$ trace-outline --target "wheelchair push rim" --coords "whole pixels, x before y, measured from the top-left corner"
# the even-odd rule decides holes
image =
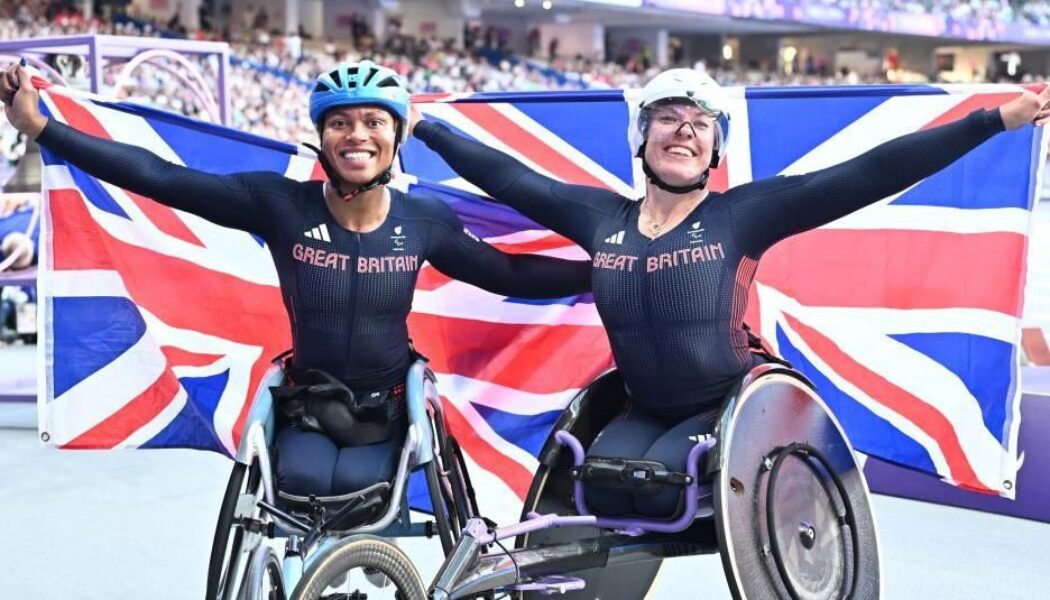
[[[787,370],[768,369],[753,380],[728,405],[719,424],[715,494],[715,519],[723,565],[732,596],[749,600],[771,598],[822,600],[845,598],[868,599],[881,597],[880,561],[876,527],[867,486],[852,449],[838,422],[812,389]]]
[[[391,541],[371,535],[352,535],[328,547],[311,563],[291,596],[292,600],[319,600],[323,598],[368,598],[372,600],[426,600],[426,594],[423,583],[414,565],[404,552]]]

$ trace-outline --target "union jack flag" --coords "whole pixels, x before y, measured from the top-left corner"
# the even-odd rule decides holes
[[[994,138],[952,167],[905,192],[821,229],[783,242],[763,257],[746,319],[814,381],[861,451],[939,475],[967,487],[1009,495],[1014,484],[1018,419],[1017,354],[1028,222],[1044,140],[1030,128]],[[237,446],[251,396],[270,358],[289,345],[288,328],[270,255],[255,237],[219,227],[102,183],[44,151],[47,198],[42,276],[45,368],[41,398],[42,429],[58,447],[193,447],[229,453]],[[547,303],[500,297],[448,279],[427,266],[420,274],[409,327],[416,345],[431,358],[453,432],[462,443],[486,513],[500,520],[516,517],[549,427],[574,393],[612,363],[607,341],[589,296]],[[879,87],[734,90],[733,127],[728,159],[711,179],[715,190],[776,174],[805,172],[849,158],[884,140],[1004,102],[1017,88]],[[560,180],[605,187],[638,198],[639,168],[630,158],[627,133],[633,103],[628,92],[590,92],[416,97],[427,114]],[[171,161],[215,172],[271,169],[297,179],[321,176],[313,157],[298,148],[143,108],[111,103],[53,88],[42,95],[49,115],[95,135],[136,143]],[[583,250],[504,207],[487,202],[417,140],[403,147],[401,187],[444,197],[471,230],[507,251],[583,258]]]
[[[1019,415],[1018,356],[1028,230],[1047,143],[1040,130],[1028,128],[995,137],[949,168],[899,194],[824,227],[779,243],[763,257],[751,290],[746,320],[780,353],[814,381],[859,451],[936,475],[965,488],[1012,497],[1016,486]],[[855,86],[845,87],[731,89],[732,134],[727,160],[711,175],[711,188],[718,191],[760,178],[809,172],[841,162],[894,137],[955,120],[978,108],[994,108],[1020,93],[1020,86]],[[534,168],[563,181],[608,187],[629,197],[641,197],[639,165],[630,161],[627,130],[637,104],[631,91],[581,94],[434,96],[422,108],[429,118],[443,121],[460,134],[501,149]],[[460,194],[481,193],[451,171],[437,155],[414,141],[403,152],[404,166],[432,189],[441,185]],[[590,374],[593,363],[575,357],[569,363]],[[455,402],[485,402],[463,394]],[[549,244],[561,238],[548,233]],[[519,413],[528,403],[516,403]]]

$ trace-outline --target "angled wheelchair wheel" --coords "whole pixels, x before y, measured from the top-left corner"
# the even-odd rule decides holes
[[[476,500],[460,447],[455,439],[449,435],[440,414],[432,415],[431,423],[435,439],[434,460],[426,466],[427,485],[433,507],[443,506],[444,510],[439,512],[435,507],[435,519],[446,555],[460,535],[468,520],[479,513]]]
[[[285,600],[286,596],[284,586],[282,565],[273,548],[261,544],[251,555],[248,561],[248,572],[244,583],[238,596],[238,600]]]
[[[356,600],[360,599],[377,600],[426,600],[426,594],[422,580],[409,558],[393,543],[378,537],[362,535],[356,535],[347,538],[325,550],[310,565],[291,597],[295,600]]]
[[[868,489],[848,441],[831,412],[808,386],[788,371],[775,368],[752,380],[728,405],[719,424],[715,494],[716,524],[723,564],[733,596],[749,600],[778,598],[808,600],[879,599],[881,587],[878,543]]]
[[[228,600],[236,598],[245,579],[249,557],[259,544],[259,535],[246,535],[245,518],[258,519],[260,515],[257,506],[245,506],[249,499],[257,501],[262,498],[262,480],[259,463],[254,460],[250,466],[237,462],[233,466],[221,506],[218,518],[210,556],[206,588],[206,600]]]

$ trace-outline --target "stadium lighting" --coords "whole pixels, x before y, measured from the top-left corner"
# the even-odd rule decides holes
[[[552,9],[553,3],[551,0],[544,0],[542,4],[543,9],[548,10]]]
[[[723,45],[722,50],[722,55],[724,60],[728,61],[732,60],[733,56],[733,49],[731,45],[727,43]]]
[[[515,0],[514,5],[518,8],[523,8],[525,3],[524,0]]]

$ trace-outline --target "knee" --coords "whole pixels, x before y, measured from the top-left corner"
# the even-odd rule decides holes
[[[635,509],[639,515],[659,519],[666,519],[674,517],[677,513],[683,496],[681,486],[667,484],[660,491],[650,494],[635,494],[634,499]]]
[[[612,517],[625,516],[634,513],[635,508],[630,493],[619,490],[611,490],[595,484],[584,483],[584,489],[587,507],[593,514]]]
[[[381,482],[391,481],[395,477],[403,443],[400,438],[395,438],[383,443],[342,448],[334,473],[332,487],[334,494],[344,494],[358,491]]]
[[[323,464],[318,462],[292,465],[285,461],[278,462],[277,476],[278,488],[286,493],[299,496],[327,496],[332,494],[332,473],[330,464]]]
[[[276,443],[277,451],[276,472],[278,489],[286,493],[301,496],[327,496],[332,494],[332,474],[336,462],[337,450],[332,442],[319,433],[286,430],[279,433]]]

